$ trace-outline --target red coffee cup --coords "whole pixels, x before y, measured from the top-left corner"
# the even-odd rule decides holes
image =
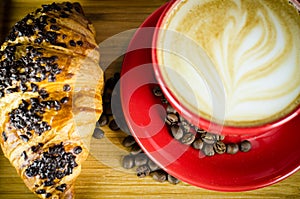
[[[271,97],[265,97],[274,99],[272,103],[267,103],[273,100],[267,100],[257,106],[251,106],[257,104],[257,99],[240,109],[247,109],[251,112],[248,117],[252,117],[253,119],[245,122],[241,125],[237,125],[233,122],[226,122],[226,104],[224,101],[230,92],[235,92],[233,89],[229,90],[224,89],[227,85],[221,85],[226,77],[221,75],[228,72],[224,69],[211,71],[204,67],[211,68],[217,61],[209,47],[205,48],[199,44],[209,45],[209,42],[219,39],[205,34],[201,35],[200,33],[204,28],[203,32],[210,28],[211,24],[206,24],[210,22],[198,23],[199,19],[206,21],[208,19],[200,17],[207,15],[200,12],[208,9],[209,4],[202,3],[208,1],[172,1],[162,15],[157,25],[157,29],[154,33],[153,42],[152,58],[156,78],[160,85],[164,94],[169,102],[180,114],[194,125],[210,132],[225,135],[230,141],[237,141],[261,135],[270,131],[278,129],[287,124],[287,123],[300,115],[300,77],[290,75],[295,79],[286,79],[281,86],[284,89],[285,84],[289,85],[289,81],[296,81],[292,96],[290,101],[275,100],[275,95]],[[211,104],[218,106],[219,103],[224,103],[218,107],[221,112],[220,117],[215,117],[216,114],[212,113],[207,116],[197,109],[198,103],[202,98],[196,95],[201,95],[202,90],[194,90],[198,88],[197,81],[191,80],[194,74],[200,71],[200,74],[203,70],[207,70],[203,82],[208,88],[211,85],[207,79],[221,79],[216,86],[213,86],[207,90],[218,90],[214,87],[220,87],[219,92],[215,94],[211,91]],[[271,119],[267,117],[264,122],[255,122],[261,120],[261,118],[256,119],[254,114],[259,115],[264,114],[276,106],[284,107],[276,114],[270,114]],[[225,23],[214,33],[222,35],[224,39],[232,37],[233,31],[228,29]],[[254,90],[258,87],[264,87],[259,93],[268,96],[262,92],[267,90],[262,82],[264,82],[261,77],[259,86],[254,86],[253,82],[248,81]],[[270,78],[276,76],[270,72],[265,79],[269,78],[270,90],[274,89],[271,82],[276,82],[277,78],[273,78],[270,82]],[[213,21],[215,17],[219,22],[224,14],[216,14],[209,18],[208,21]],[[295,70],[299,75],[299,65],[295,64],[288,70]],[[194,28],[203,38],[198,40],[193,34]],[[206,59],[198,62],[193,59],[198,54],[203,54],[200,59]],[[248,96],[251,90],[244,89],[240,95]],[[194,66],[200,63],[208,63],[207,66],[198,68]],[[264,37],[269,35],[249,35],[253,41],[258,36]],[[299,8],[299,1],[291,1],[295,7]],[[244,53],[249,53],[248,51],[253,50],[252,45],[250,50],[245,46]],[[281,43],[278,37],[277,40],[270,41],[270,46],[275,42]],[[212,98],[221,93],[221,100]],[[292,15],[296,13],[296,9],[291,6],[287,9],[293,9]],[[241,115],[246,118],[247,112],[242,110]],[[190,16],[197,16],[192,12],[198,12],[199,16],[195,19]],[[239,31],[251,31],[251,26],[249,30],[243,27]],[[270,65],[276,62],[270,57]],[[259,73],[261,69],[258,67],[254,69]],[[186,96],[195,91],[195,98],[192,93],[190,97]],[[278,31],[274,29],[270,28],[270,32]],[[287,68],[283,64],[277,67]],[[195,105],[189,105],[192,100]],[[296,49],[298,44],[293,43]],[[231,118],[238,118],[238,113],[237,115]],[[234,48],[232,53],[237,53]],[[232,39],[232,43],[238,43]],[[299,59],[295,55],[294,60]],[[289,28],[289,26],[285,26],[282,28]],[[277,56],[282,56],[279,52]],[[215,44],[214,48],[219,47]],[[253,64],[249,61],[248,65]],[[236,107],[241,106],[238,103]],[[257,113],[252,110],[256,109]],[[227,6],[225,2],[223,6]],[[277,12],[276,8],[273,12]],[[295,38],[292,34],[291,38]],[[190,45],[194,47],[186,47]],[[290,39],[290,36],[285,39]],[[232,52],[226,51],[230,54]],[[298,15],[298,21],[300,20]],[[245,68],[249,66],[245,65]]]

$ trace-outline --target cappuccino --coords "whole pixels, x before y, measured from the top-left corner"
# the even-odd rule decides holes
[[[167,88],[179,102],[190,111],[204,119],[217,121],[227,126],[246,127],[263,125],[285,117],[299,106],[300,102],[300,17],[296,8],[290,4],[288,0],[183,0],[174,3],[173,7],[162,19],[160,29],[157,34],[156,47],[156,57],[160,74]]]

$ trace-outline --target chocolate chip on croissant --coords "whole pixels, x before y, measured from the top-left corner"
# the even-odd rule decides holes
[[[15,24],[0,49],[0,143],[4,154],[15,168],[29,189],[42,198],[73,198],[74,181],[80,173],[82,162],[87,158],[90,139],[96,123],[102,112],[102,106],[103,72],[99,66],[100,55],[95,39],[95,31],[92,24],[86,18],[79,3],[72,3],[67,2],[58,4],[44,5]]]

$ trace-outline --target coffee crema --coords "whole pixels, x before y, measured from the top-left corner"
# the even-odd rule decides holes
[[[157,59],[161,75],[168,88],[179,102],[195,114],[209,120],[213,119],[228,126],[247,127],[261,125],[275,121],[286,116],[298,107],[300,103],[300,17],[296,8],[286,0],[185,0],[174,4],[174,8],[165,15],[161,28],[157,36]]]

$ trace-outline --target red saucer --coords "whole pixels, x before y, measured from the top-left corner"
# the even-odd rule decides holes
[[[286,178],[300,169],[300,150],[299,143],[300,139],[299,132],[300,117],[290,122],[284,127],[279,130],[269,132],[261,136],[250,139],[253,147],[250,152],[245,153],[239,152],[234,155],[216,155],[212,157],[204,157],[201,152],[181,144],[173,139],[164,123],[164,118],[166,114],[165,108],[160,99],[153,95],[152,90],[157,84],[151,62],[151,47],[154,28],[161,14],[167,5],[164,5],[147,18],[140,28],[135,34],[128,48],[128,52],[125,56],[122,69],[121,80],[121,99],[123,111],[128,125],[131,132],[144,151],[148,155],[165,170],[170,174],[190,184],[207,189],[222,191],[242,191],[251,190],[267,186],[275,183]]]

